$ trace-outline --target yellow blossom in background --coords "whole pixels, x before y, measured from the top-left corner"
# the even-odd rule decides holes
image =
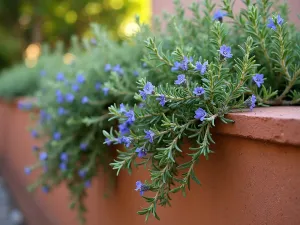
[[[139,31],[139,27],[134,18],[137,14],[139,16],[140,20],[141,23],[148,24],[151,22],[151,14],[152,10],[151,5],[151,1],[149,0],[138,0],[140,1],[134,0],[129,0],[129,1],[138,3],[140,7],[136,8],[129,8],[128,13],[126,17],[120,25],[118,31],[119,36],[124,36],[128,37],[133,35],[137,32]]]
[[[74,57],[76,56],[70,53],[66,53],[63,57],[63,60],[64,64],[69,65],[74,61],[76,57]]]
[[[66,23],[72,24],[76,22],[77,18],[77,13],[75,11],[71,10],[67,12],[64,18],[65,18]]]
[[[96,15],[100,13],[102,9],[102,8],[101,4],[97,2],[89,2],[85,7],[85,11],[87,14],[93,16],[91,15]]]
[[[39,57],[41,53],[41,49],[39,44],[30,44],[26,49],[24,53],[24,57],[25,65],[29,68],[33,68],[37,63]]]
[[[110,7],[116,10],[121,9],[123,6],[124,5],[124,1],[122,0],[110,0],[109,4],[110,2]]]

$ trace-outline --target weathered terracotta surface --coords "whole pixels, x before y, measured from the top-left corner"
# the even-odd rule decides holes
[[[9,111],[10,113],[11,104],[8,103],[3,101],[0,101],[0,106],[1,104],[0,111],[0,134],[4,134],[5,133],[5,129],[8,127],[8,123],[10,120],[10,116]],[[2,135],[0,137],[0,158],[2,154],[3,156],[2,150],[3,152],[6,142],[5,137],[6,136]]]
[[[197,174],[202,183],[202,187],[192,183],[192,189],[185,198],[179,194],[173,195],[172,208],[159,208],[158,212],[161,219],[161,223],[152,218],[147,223],[151,225],[166,224],[180,225],[184,224],[195,225],[200,223],[207,225],[227,225],[261,224],[280,225],[284,224],[295,225],[300,224],[299,212],[300,208],[299,198],[300,194],[300,142],[300,107],[275,107],[271,108],[256,109],[251,113],[236,113],[229,116],[237,122],[235,124],[227,125],[218,124],[213,136],[217,144],[213,148],[215,152],[208,161],[202,158],[196,169]],[[5,111],[9,117],[0,117],[1,130],[0,139],[5,141],[1,143],[1,172],[6,179],[18,203],[24,212],[30,225],[76,225],[76,214],[68,209],[68,192],[63,185],[47,196],[40,191],[34,194],[27,193],[24,187],[37,177],[36,173],[26,177],[23,172],[23,167],[34,162],[35,158],[31,152],[31,146],[37,143],[31,138],[27,128],[31,123],[28,113],[20,111],[14,106],[7,107],[3,102],[0,107],[0,112],[3,116]],[[116,181],[116,187],[109,192],[107,199],[103,196],[104,188],[107,184],[101,175],[93,181],[87,201],[89,211],[87,215],[87,225],[113,225],[117,224],[128,225],[137,225],[144,224],[144,217],[136,215],[136,211],[146,205],[138,193],[134,191],[136,181],[148,179],[148,173],[143,169],[139,169],[130,176],[124,170]]]

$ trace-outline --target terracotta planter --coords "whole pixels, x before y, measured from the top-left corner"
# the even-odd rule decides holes
[[[181,224],[195,225],[200,223],[206,225],[242,225],[246,224],[295,225],[300,224],[299,212],[300,208],[299,200],[300,192],[300,107],[273,107],[256,109],[250,113],[239,113],[228,115],[237,122],[231,125],[218,124],[213,136],[217,144],[213,148],[217,154],[211,155],[209,160],[202,159],[197,167],[196,172],[203,185],[192,184],[192,189],[185,198],[179,194],[173,195],[172,208],[159,208],[158,213],[161,218],[161,222],[151,218],[148,224],[153,225],[164,224],[183,225]],[[25,186],[35,179],[37,174],[28,177],[23,174],[23,167],[30,164],[35,160],[30,148],[35,143],[26,129],[30,123],[28,113],[20,111],[15,107],[9,107],[2,103],[0,107],[0,115],[10,115],[9,117],[1,116],[0,138],[3,140],[0,151],[2,155],[1,170],[30,225],[76,225],[76,213],[68,210],[68,192],[63,185],[47,196],[39,191],[34,195],[26,192]],[[148,173],[143,169],[139,169],[130,176],[124,170],[117,179],[116,188],[112,190],[108,198],[103,198],[104,188],[106,183],[101,175],[93,181],[87,201],[88,210],[87,217],[87,225],[113,225],[118,224],[127,225],[139,225],[144,224],[144,217],[136,215],[136,211],[146,205],[138,193],[134,191],[136,181],[148,179]]]

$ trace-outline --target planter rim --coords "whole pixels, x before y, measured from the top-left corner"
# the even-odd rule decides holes
[[[215,133],[220,134],[238,136],[246,138],[276,143],[293,145],[300,146],[300,107],[294,106],[281,106],[277,107],[264,107],[255,109],[251,112],[247,112],[231,113],[226,117],[235,121],[235,123],[231,124],[225,124],[218,121],[216,128]]]
[[[21,96],[19,97],[18,97],[10,99],[0,98],[0,102],[4,104],[12,105],[16,105],[17,106],[19,102],[28,102],[35,103],[37,100],[37,98],[28,96]]]
[[[225,117],[236,121],[232,124],[225,124],[219,121],[217,122],[216,127],[213,132],[217,134],[227,135],[243,137],[249,139],[254,139],[269,142],[299,146],[300,147],[300,106],[273,106],[271,107],[264,107],[256,108],[251,112],[244,112],[230,113]],[[14,105],[21,101],[34,102],[37,100],[33,97],[20,97],[11,102]]]

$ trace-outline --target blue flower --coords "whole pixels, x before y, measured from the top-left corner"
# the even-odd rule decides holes
[[[144,87],[143,90],[145,94],[149,95],[153,93],[154,91],[154,87],[151,82],[147,82]]]
[[[68,112],[62,107],[59,107],[58,110],[58,115],[64,115]]]
[[[60,90],[56,90],[56,99],[57,103],[60,103],[58,104],[63,103],[64,99],[62,94]]]
[[[61,171],[66,171],[67,169],[67,164],[62,162],[62,163],[59,164],[59,167]]]
[[[177,81],[176,79],[174,83],[177,85],[179,85],[186,82],[186,79],[184,74],[181,74],[177,76]]]
[[[124,72],[120,65],[119,64],[117,65],[113,68],[113,71],[119,74],[120,75],[122,75]]]
[[[49,193],[49,189],[50,190],[48,186],[45,185],[42,187],[42,191],[45,193]]]
[[[230,46],[222,45],[220,48],[219,53],[220,51],[220,54],[226,58],[230,58],[234,55],[231,54],[231,48]]]
[[[46,76],[46,71],[45,70],[41,70],[40,73],[41,78],[42,77]]]
[[[88,143],[83,142],[85,143],[80,143],[80,149],[84,151],[85,150],[87,149],[88,145]]]
[[[118,138],[118,142],[119,144],[123,144],[128,148],[130,146],[131,142],[132,139],[129,137],[123,136]]]
[[[61,96],[62,94],[62,93],[59,89],[55,91],[57,92],[56,93],[55,92],[56,96]]]
[[[251,102],[250,107],[250,111],[252,111],[255,106],[256,100],[256,96],[254,95],[252,95],[250,100]]]
[[[47,160],[48,156],[47,152],[40,152],[39,157],[40,160],[43,161]]]
[[[106,64],[104,70],[105,72],[109,72],[111,69],[111,65],[110,64]]]
[[[133,73],[134,76],[138,76],[139,74],[139,72],[135,70]]]
[[[175,60],[174,65],[171,69],[172,72],[177,71],[181,68],[181,63],[177,61],[176,62]]]
[[[78,84],[74,84],[72,85],[72,89],[74,92],[78,92],[80,88]]]
[[[130,124],[131,125],[135,120],[135,115],[133,110],[129,110],[129,111],[125,113],[125,116],[128,118],[126,122]]]
[[[130,125],[126,122],[118,125],[119,131],[121,134],[121,135],[125,135],[129,133],[130,133],[130,131],[128,125]]]
[[[253,76],[253,78],[252,78],[254,82],[255,82],[259,89],[264,82],[264,75],[262,74],[255,74],[257,75]]]
[[[106,138],[104,143],[109,146],[112,144],[112,140],[111,140],[108,138]]]
[[[120,110],[119,111],[120,113],[124,113],[127,112],[125,105],[122,103],[120,105]]]
[[[139,90],[140,95],[144,101],[145,99],[146,101],[147,95],[144,91]]]
[[[204,94],[205,93],[205,89],[204,91],[203,87],[196,87],[193,92],[195,95],[199,96]]]
[[[18,108],[21,110],[28,110],[32,109],[33,106],[32,103],[28,102],[18,102]]]
[[[32,151],[38,151],[39,149],[39,147],[35,145],[33,146],[32,147]]]
[[[34,138],[37,138],[39,135],[37,131],[36,130],[32,130],[31,132],[31,136]]]
[[[188,70],[188,63],[192,62],[193,60],[193,58],[191,57],[189,58],[185,56],[182,62],[181,63],[180,68],[185,71]]]
[[[60,132],[55,132],[53,135],[53,139],[57,141],[61,139],[61,135]]]
[[[67,93],[65,97],[66,101],[70,103],[74,101],[75,98],[73,94],[71,93]]]
[[[165,105],[166,101],[165,95],[161,94],[158,98],[155,99],[158,100],[160,105],[163,106]]]
[[[56,77],[56,80],[59,81],[64,81],[64,74],[61,72],[59,72]]]
[[[147,67],[147,63],[144,62],[142,65],[143,68],[146,68]]]
[[[81,169],[78,171],[78,175],[82,178],[84,178],[86,176],[87,172],[87,170],[85,169]]]
[[[107,96],[109,91],[109,88],[107,87],[103,87],[105,88],[102,88],[104,95]]]
[[[196,64],[195,70],[198,71],[200,71],[201,75],[202,75],[206,72],[208,64],[208,61],[207,61],[202,64],[200,63],[202,62],[197,61]]]
[[[275,30],[276,30],[276,26],[275,22],[273,18],[269,18],[268,21],[269,21],[267,25],[267,27],[272,29]],[[277,15],[276,21],[279,26],[280,26],[282,25],[284,21],[282,17],[279,15]]]
[[[84,96],[81,101],[82,104],[85,104],[89,102],[89,100],[87,96]]]
[[[91,182],[92,181],[88,180],[87,181],[86,180],[84,184],[85,188],[90,188],[91,186]]]
[[[85,82],[85,78],[82,74],[78,74],[76,78],[77,82],[81,84]]]
[[[68,161],[68,157],[69,158],[67,153],[63,152],[60,154],[60,160],[66,162]]]
[[[138,157],[141,158],[145,157],[147,154],[147,150],[143,147],[139,148],[136,148],[136,151],[134,152],[136,152]]]
[[[47,121],[51,120],[51,115],[49,114],[44,110],[40,110],[40,123],[43,123]]]
[[[140,191],[140,195],[143,196],[144,192],[149,190],[150,189],[148,185],[147,187],[147,185],[142,183],[141,181],[137,181],[136,183],[136,187],[135,191]]]
[[[97,43],[96,39],[95,38],[91,38],[90,41],[91,44],[96,45]]]
[[[62,96],[57,96],[56,98],[56,102],[60,104],[64,102],[64,97]]]
[[[153,131],[149,130],[144,130],[144,131],[146,135],[145,134],[145,139],[149,140],[150,143],[153,143],[153,141],[155,134]]]
[[[213,18],[215,20],[217,20],[221,22],[223,21],[223,17],[227,15],[227,13],[220,10],[219,10],[215,12]]]
[[[24,168],[24,172],[26,175],[30,175],[32,170],[31,168],[27,167]]]
[[[95,87],[96,90],[100,90],[102,84],[100,82],[96,82]]]
[[[193,118],[198,119],[201,121],[203,121],[205,118],[207,114],[206,111],[201,108],[198,108],[195,112],[195,117]]]
[[[275,30],[276,30],[276,26],[272,18],[269,18],[268,21],[267,27],[272,29]]]
[[[277,17],[277,21],[278,25],[280,25],[281,26],[284,22],[284,20],[278,13]]]

